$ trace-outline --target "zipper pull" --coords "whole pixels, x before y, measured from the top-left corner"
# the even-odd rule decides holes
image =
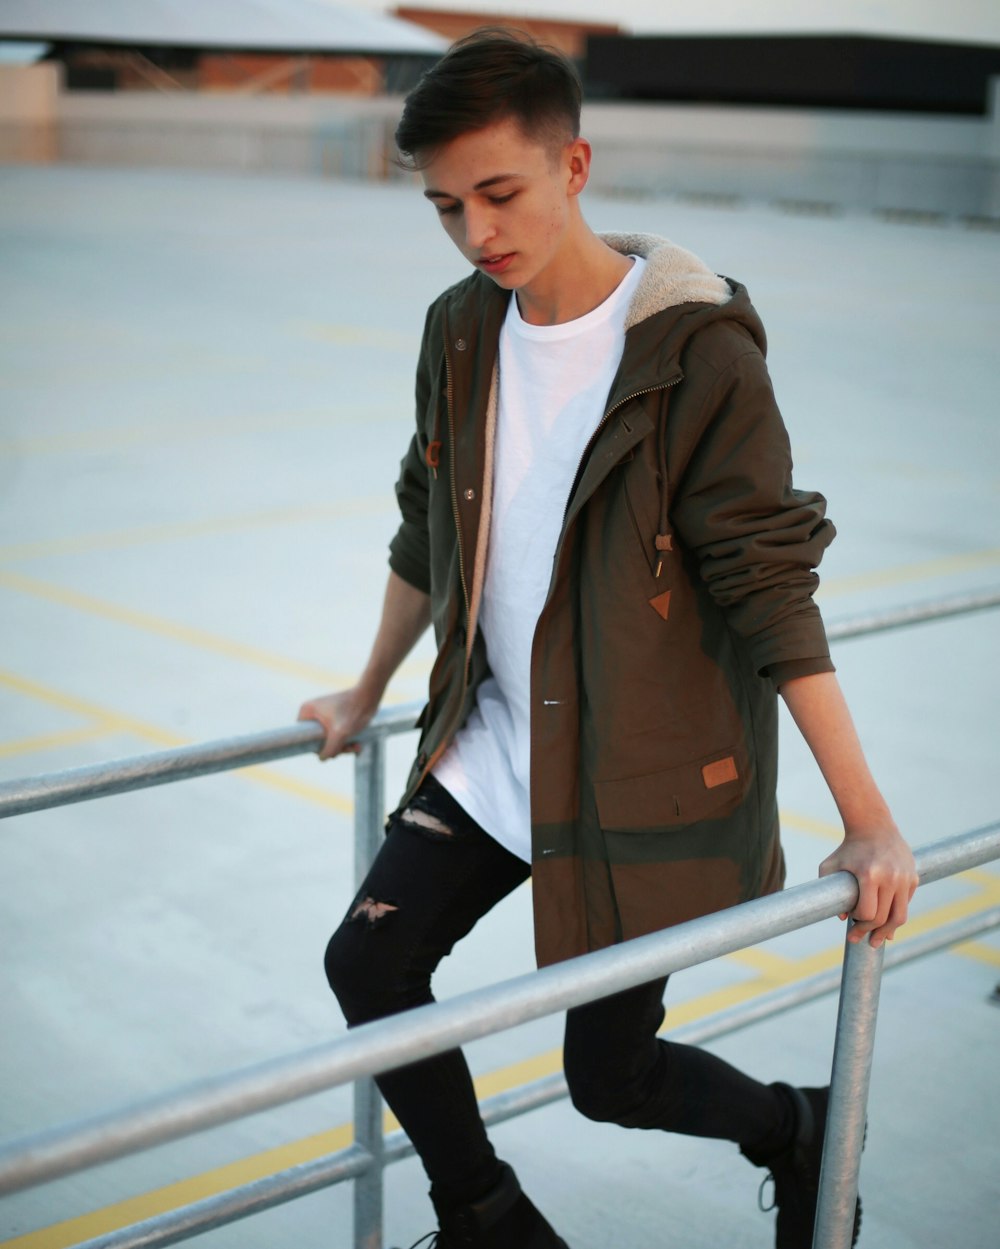
[[[440,440],[435,440],[428,443],[425,453],[425,461],[430,468],[436,481],[438,474],[438,469],[440,462],[440,454],[442,443]]]
[[[655,535],[655,548],[658,553],[658,557],[655,574],[656,578],[660,577],[663,564],[663,552],[673,552],[672,534],[668,533]]]

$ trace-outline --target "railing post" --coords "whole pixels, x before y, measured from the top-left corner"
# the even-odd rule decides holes
[[[858,943],[846,942],[832,1071],[829,1107],[822,1159],[813,1249],[851,1249],[861,1155],[864,1143],[868,1095],[885,944],[873,950],[867,937]]]
[[[371,1155],[372,1161],[368,1169],[354,1181],[354,1249],[383,1249],[383,1197],[385,1160],[382,1099],[373,1078],[365,1077],[354,1084],[354,1140]],[[355,838],[354,861],[355,890],[360,889],[381,843],[384,813],[386,735],[379,733],[363,745],[355,760]]]

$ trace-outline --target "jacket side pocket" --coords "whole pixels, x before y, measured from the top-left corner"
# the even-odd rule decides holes
[[[733,747],[672,768],[635,777],[594,781],[594,790],[601,828],[606,831],[627,832],[650,832],[691,825],[705,820],[723,817],[735,810],[746,795],[749,783],[749,771],[745,751],[739,747]]]

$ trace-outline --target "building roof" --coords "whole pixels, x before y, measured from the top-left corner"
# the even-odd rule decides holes
[[[169,0],[0,0],[0,38],[110,45],[208,48],[383,55],[433,55],[444,51],[448,42],[423,28],[386,15],[321,0]]]

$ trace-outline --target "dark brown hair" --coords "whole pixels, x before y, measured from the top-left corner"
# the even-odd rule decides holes
[[[558,50],[541,44],[522,32],[500,27],[482,28],[453,44],[443,58],[427,71],[405,100],[402,116],[394,136],[404,165],[409,168],[420,168],[422,153],[430,153],[459,136],[509,118],[516,120],[526,136],[544,143],[561,144],[579,136],[582,84],[573,63]]]

